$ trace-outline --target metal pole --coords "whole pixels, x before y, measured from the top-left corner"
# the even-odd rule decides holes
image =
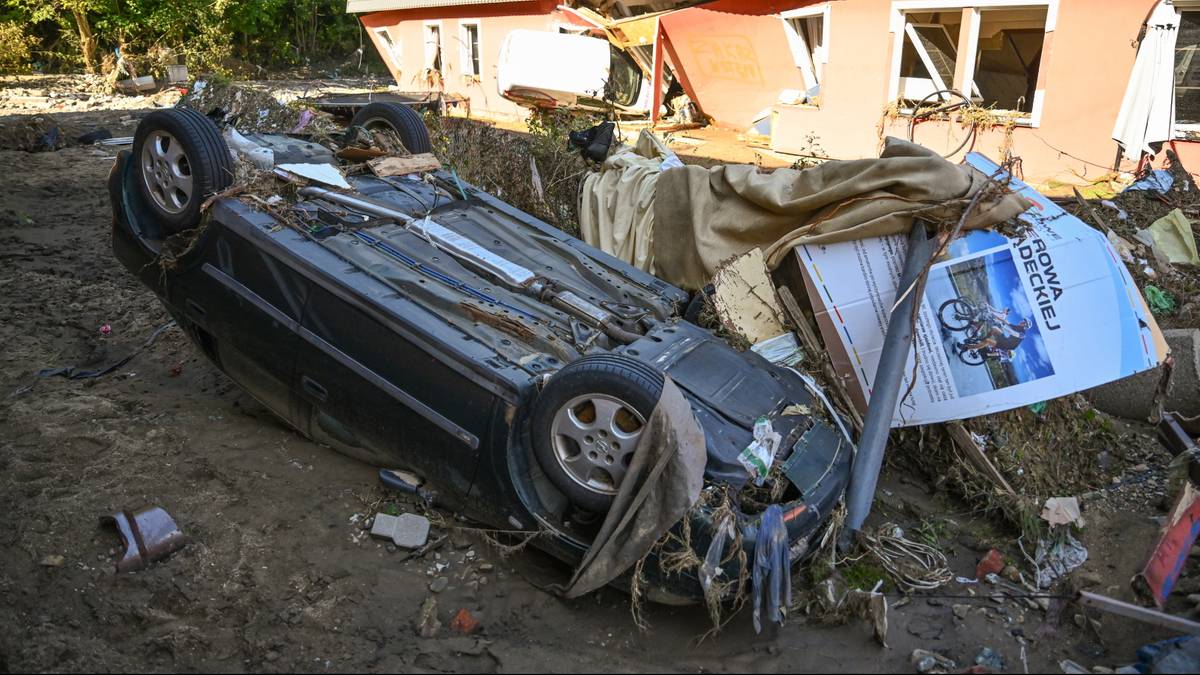
[[[857,453],[854,462],[847,492],[847,517],[838,547],[845,551],[852,547],[856,535],[870,513],[892,421],[897,405],[905,367],[913,338],[912,310],[915,302],[921,302],[922,288],[915,288],[894,308],[890,316]],[[897,293],[904,293],[917,279],[931,257],[935,240],[928,239],[924,222],[916,221],[908,239],[907,253]]]

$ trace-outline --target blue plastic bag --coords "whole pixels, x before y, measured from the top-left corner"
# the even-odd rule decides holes
[[[755,632],[761,633],[761,614],[764,593],[766,597],[766,615],[768,620],[777,624],[782,624],[792,600],[791,595],[790,566],[787,530],[783,520],[782,510],[779,505],[771,505],[761,516],[756,542],[752,579],[754,610],[752,615]]]

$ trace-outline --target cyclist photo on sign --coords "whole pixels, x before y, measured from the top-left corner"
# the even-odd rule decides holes
[[[999,248],[989,253],[938,265],[931,269],[925,295],[928,305],[934,311],[948,368],[958,396],[966,396],[995,390],[1043,378],[1054,374],[1043,336],[1033,319],[1035,315],[1009,250]]]
[[[986,350],[999,350],[1010,353],[1019,347],[1032,324],[1028,319],[1024,319],[1018,323],[1009,323],[1008,318],[1011,313],[1011,309],[998,311],[988,305],[988,309],[997,320],[988,326],[986,334],[973,341],[966,340],[959,342],[959,346],[965,351]]]

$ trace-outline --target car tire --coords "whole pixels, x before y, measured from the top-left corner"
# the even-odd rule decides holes
[[[429,133],[420,115],[409,106],[386,102],[375,102],[367,105],[359,110],[352,119],[350,128],[360,127],[369,130],[385,126],[393,130],[404,147],[412,154],[430,153],[432,149]]]
[[[603,514],[610,508],[637,446],[637,442],[661,395],[664,379],[662,373],[640,361],[620,354],[599,354],[586,356],[566,366],[551,378],[536,401],[531,420],[531,442],[536,459],[551,482],[563,492],[574,505],[589,511]]]
[[[196,227],[200,223],[202,205],[210,196],[230,187],[234,176],[232,159],[228,147],[214,123],[199,112],[184,107],[152,111],[139,124],[135,133],[131,160],[135,162],[134,170],[138,191],[165,235],[176,234]]]

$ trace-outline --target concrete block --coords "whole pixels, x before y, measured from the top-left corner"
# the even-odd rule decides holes
[[[1175,361],[1171,382],[1166,394],[1165,406],[1168,411],[1175,411],[1189,417],[1200,415],[1200,329],[1172,329],[1163,332]],[[1154,396],[1161,377],[1161,367],[1088,390],[1084,394],[1097,409],[1116,416],[1129,419],[1145,420],[1151,415]]]
[[[383,513],[376,513],[371,532],[372,536],[385,539],[391,539],[398,548],[415,549],[423,546],[427,542],[430,529],[430,523],[428,519],[420,515],[406,513],[399,516],[393,516]]]

